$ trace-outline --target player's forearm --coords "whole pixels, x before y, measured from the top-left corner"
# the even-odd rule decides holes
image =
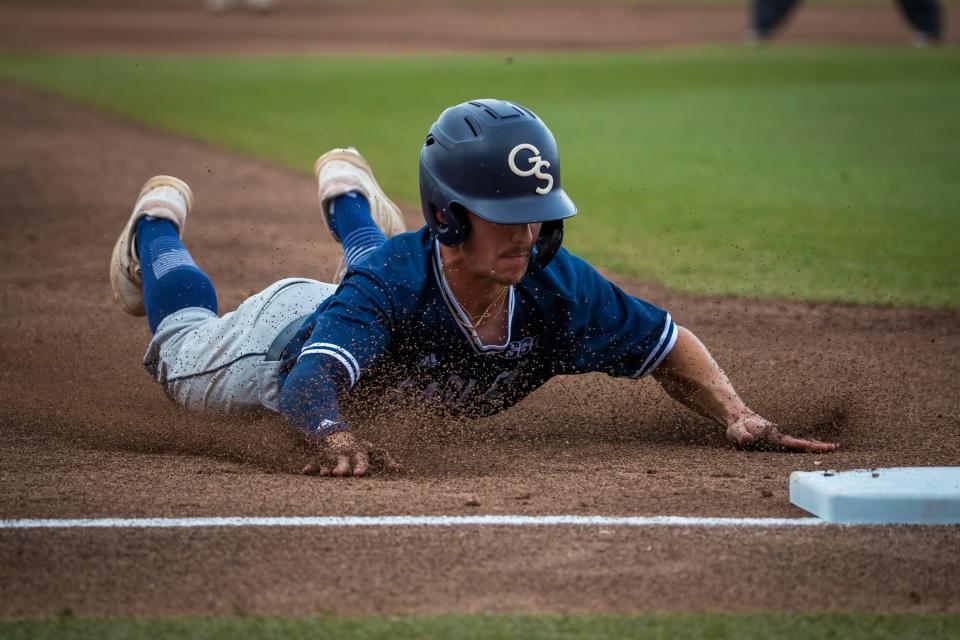
[[[712,419],[724,426],[728,426],[737,420],[752,413],[739,397],[728,378],[699,339],[691,331],[679,326],[676,344],[662,364],[653,373],[654,377],[673,398],[699,414]]]
[[[302,358],[289,374],[280,393],[278,408],[288,423],[314,437],[323,438],[337,432],[350,431],[349,426],[340,413],[338,400],[339,394],[348,388],[348,382],[339,364],[322,357]]]

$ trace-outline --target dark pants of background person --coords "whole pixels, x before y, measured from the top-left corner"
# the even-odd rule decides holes
[[[897,3],[905,17],[914,29],[933,41],[939,41],[942,36],[942,9],[938,0],[897,0]],[[752,16],[752,28],[759,37],[770,37],[785,20],[800,0],[754,0]]]

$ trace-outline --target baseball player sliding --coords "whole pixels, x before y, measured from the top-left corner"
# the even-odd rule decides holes
[[[561,248],[564,220],[577,212],[561,185],[559,155],[554,137],[537,115],[511,102],[483,99],[447,108],[429,130],[420,154],[420,194],[425,227],[406,234],[400,211],[380,188],[368,164],[355,149],[335,149],[321,156],[315,165],[322,218],[344,250],[335,285],[304,278],[283,279],[245,301],[234,311],[219,317],[215,289],[180,240],[194,199],[189,186],[177,178],[157,175],[146,182],[112,254],[111,281],[117,303],[130,315],[146,315],[153,335],[142,362],[171,398],[190,409],[233,412],[260,406],[276,411],[318,445],[316,458],[302,472],[359,477],[376,468],[400,469],[388,452],[357,437],[339,407],[350,394],[408,402],[469,416],[485,416],[507,409],[555,375],[599,372],[638,379],[650,373],[675,400],[720,424],[733,444],[818,452],[834,451],[838,444],[791,437],[748,408],[702,343],[664,310],[624,293],[581,259]]]

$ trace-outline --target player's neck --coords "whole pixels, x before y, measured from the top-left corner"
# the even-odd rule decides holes
[[[465,267],[462,254],[441,245],[441,257],[444,275],[451,291],[459,304],[470,315],[477,329],[484,325],[499,325],[504,317],[508,306],[508,295],[509,287],[481,274],[474,273]]]

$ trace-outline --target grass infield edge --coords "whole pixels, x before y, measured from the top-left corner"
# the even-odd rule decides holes
[[[464,614],[354,617],[327,615],[311,617],[261,617],[238,615],[226,617],[145,617],[91,618],[75,616],[66,608],[58,617],[0,620],[0,636],[11,639],[28,638],[59,639],[151,637],[156,638],[312,638],[325,636],[367,638],[414,638],[433,637],[456,638],[509,638],[677,638],[842,638],[852,640],[860,638],[952,638],[960,635],[960,613],[882,613],[850,612],[812,613],[681,613],[562,615]]]

